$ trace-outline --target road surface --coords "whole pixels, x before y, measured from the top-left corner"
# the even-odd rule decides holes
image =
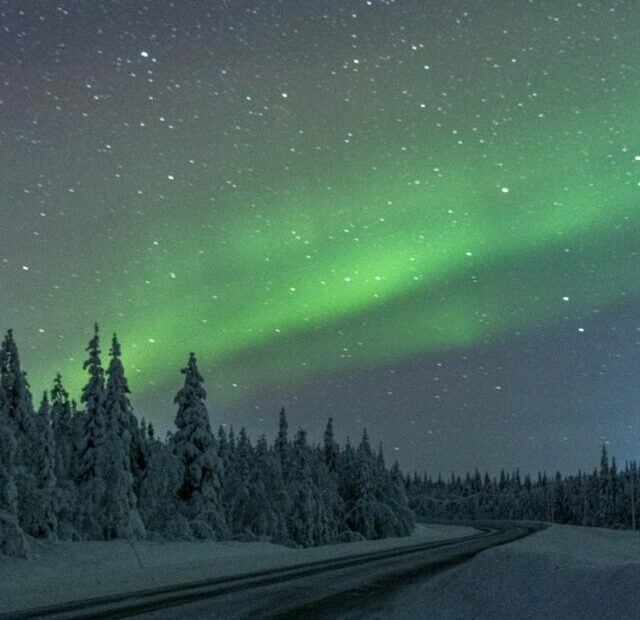
[[[539,528],[529,525],[491,523],[481,527],[478,534],[442,541],[430,542],[322,561],[237,576],[100,598],[0,615],[0,620],[28,620],[38,618],[57,620],[136,618],[147,620],[175,620],[181,618],[192,620],[218,618],[229,620],[290,620],[334,617],[368,606],[398,587],[465,560],[486,549],[524,537]]]

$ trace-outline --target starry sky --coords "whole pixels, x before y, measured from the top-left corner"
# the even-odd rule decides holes
[[[569,470],[595,465],[603,440],[620,461],[640,456],[640,14],[634,1],[468,0],[153,0],[0,0],[0,328],[14,328],[32,387],[39,394],[59,369],[74,396],[85,380],[81,365],[94,320],[101,324],[105,357],[111,332],[118,331],[137,413],[167,431],[176,413],[172,401],[188,351],[196,351],[205,377],[211,421],[273,436],[281,403],[288,408],[291,427],[303,426],[318,440],[328,416],[334,416],[338,439],[358,438],[363,428],[405,467],[442,472],[476,467]]]

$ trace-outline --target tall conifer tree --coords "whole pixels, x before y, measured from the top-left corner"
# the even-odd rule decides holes
[[[56,461],[56,452],[54,436],[50,423],[50,407],[47,394],[45,391],[38,411],[35,424],[37,437],[34,447],[33,461],[34,465],[33,475],[34,479],[34,484],[28,496],[24,497],[24,528],[31,535],[38,538],[52,538],[56,536],[57,530],[57,514],[58,510],[56,490],[56,477],[55,473]]]
[[[138,431],[137,421],[133,415],[128,396],[129,390],[121,360],[121,347],[114,333],[110,353],[110,362],[107,372],[107,379],[104,402],[105,431],[103,441],[99,447],[101,473],[106,484],[103,512],[105,538],[144,537],[144,529],[141,518],[137,510],[137,500],[134,490],[134,481],[131,456],[132,430]]]
[[[0,418],[4,420],[12,432],[16,443],[16,449],[14,459],[14,478],[17,490],[18,508],[18,521],[24,529],[29,519],[30,505],[36,491],[36,482],[34,472],[36,468],[36,453],[38,434],[30,389],[26,374],[21,368],[17,345],[13,336],[12,330],[8,330],[0,348]]]
[[[337,463],[339,452],[339,448],[334,438],[333,422],[333,418],[329,418],[327,424],[324,434],[324,452],[325,462],[330,472],[333,474],[337,471]]]
[[[58,372],[54,379],[50,395],[51,399],[50,412],[51,424],[56,444],[56,475],[59,480],[71,478],[72,473],[72,464],[74,460],[74,442],[71,412],[71,405],[69,401],[69,396],[62,383],[62,376]]]
[[[21,368],[17,345],[13,336],[12,330],[8,330],[0,348],[0,415],[12,428],[17,443],[16,466],[29,466],[35,437],[35,420],[31,394],[25,372]]]
[[[57,373],[50,393],[51,401],[50,411],[51,425],[54,437],[56,449],[56,463],[55,472],[57,481],[56,496],[56,501],[58,508],[58,537],[62,539],[75,539],[79,537],[74,524],[74,508],[77,502],[77,490],[74,479],[78,461],[78,437],[77,428],[78,420],[74,419],[73,409],[68,394],[63,385],[61,374]]]
[[[85,405],[81,418],[77,468],[75,475],[78,493],[78,500],[75,520],[81,533],[90,539],[100,539],[104,537],[105,528],[104,519],[104,508],[105,484],[100,470],[101,460],[100,452],[105,435],[104,401],[105,392],[104,371],[101,365],[99,331],[98,325],[94,324],[94,333],[87,347],[88,356],[82,367],[89,372],[89,380],[82,390],[81,401]]]
[[[207,527],[213,535],[220,537],[228,535],[228,530],[221,504],[220,462],[205,403],[206,393],[202,385],[204,381],[198,370],[195,354],[191,353],[187,365],[182,371],[185,376],[184,386],[178,391],[174,400],[178,405],[178,410],[175,420],[177,430],[171,439],[171,447],[182,466],[182,480],[179,492],[180,499],[184,502],[183,509],[186,517],[191,521],[195,536],[207,535]]]
[[[286,476],[287,464],[287,459],[289,450],[288,427],[288,423],[284,406],[282,407],[279,414],[279,424],[277,437],[274,444],[274,449],[276,454],[280,460],[283,467],[283,471]]]
[[[97,448],[103,436],[105,427],[104,408],[105,387],[104,372],[101,364],[100,355],[99,329],[96,323],[94,329],[94,334],[87,347],[88,357],[82,367],[89,372],[89,380],[82,390],[81,401],[84,405],[84,411],[82,415],[82,425],[79,449],[79,460],[76,478],[79,483],[95,478],[97,473]]]

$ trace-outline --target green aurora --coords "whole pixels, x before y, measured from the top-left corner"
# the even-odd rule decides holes
[[[482,146],[468,149],[465,159],[441,167],[441,175],[413,162],[396,174],[372,172],[369,179],[330,192],[303,188],[261,201],[261,222],[248,228],[240,205],[227,207],[220,231],[214,226],[182,221],[179,215],[166,226],[180,235],[156,246],[152,240],[142,265],[122,254],[120,265],[130,265],[125,282],[102,294],[107,303],[100,315],[114,317],[123,299],[132,301],[116,324],[124,339],[128,366],[141,372],[132,383],[139,392],[150,377],[162,380],[174,373],[188,349],[194,349],[228,380],[225,398],[233,397],[232,384],[258,384],[284,376],[292,382],[305,375],[334,372],[345,364],[370,365],[436,350],[476,344],[520,330],[537,329],[566,315],[569,303],[573,315],[618,302],[621,288],[631,294],[640,294],[640,270],[635,254],[640,224],[636,206],[640,165],[628,150],[619,156],[629,161],[617,167],[614,175],[607,163],[608,144],[601,145],[592,133],[588,140],[591,165],[585,165],[585,138],[568,136],[562,149],[549,154],[543,138],[527,145],[522,131],[513,131],[503,142],[522,145],[516,152],[503,151],[502,184],[497,186],[494,166],[481,161]],[[34,369],[36,377],[51,376],[60,366],[60,359]],[[76,363],[62,366],[77,392],[81,381]],[[82,339],[65,345],[76,352],[82,349]]]
[[[36,146],[19,143],[14,153],[4,155],[7,183],[4,212],[23,212],[3,237],[3,290],[12,290],[2,321],[15,328],[33,387],[43,389],[59,369],[74,396],[85,380],[81,363],[94,319],[101,324],[105,357],[111,330],[117,330],[136,403],[162,388],[170,395],[189,350],[197,352],[220,406],[250,400],[273,382],[293,385],[434,353],[507,342],[557,326],[587,334],[592,315],[640,295],[638,194],[640,182],[640,74],[631,61],[640,49],[633,6],[607,21],[599,11],[552,7],[544,2],[517,9],[484,11],[470,1],[466,11],[421,10],[416,2],[376,3],[367,14],[359,3],[348,2],[336,12],[344,23],[324,19],[321,8],[306,13],[282,6],[291,34],[272,40],[266,25],[246,12],[226,16],[246,38],[221,37],[216,20],[204,40],[186,36],[181,47],[167,35],[163,16],[130,17],[137,39],[79,40],[62,65],[47,60],[44,85],[34,76],[28,105],[19,93],[6,94],[5,134],[30,122],[30,113],[40,119]],[[35,48],[24,66],[34,68],[42,55]],[[59,97],[61,112],[53,106],[47,88]],[[16,67],[11,79],[26,80]],[[88,8],[78,19],[93,20]]]

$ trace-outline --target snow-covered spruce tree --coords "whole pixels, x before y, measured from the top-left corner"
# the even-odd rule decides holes
[[[221,500],[226,522],[230,532],[234,530],[231,522],[229,513],[230,499],[234,492],[232,485],[232,475],[234,459],[234,453],[232,452],[228,437],[224,428],[221,424],[218,429],[217,438],[217,449],[219,468],[219,476],[221,487]]]
[[[280,461],[285,479],[286,479],[289,467],[287,462],[289,457],[290,449],[291,448],[288,437],[288,424],[285,409],[286,408],[282,407],[279,416],[279,424],[277,437],[274,443],[274,451]]]
[[[241,428],[237,445],[224,470],[222,490],[222,504],[224,509],[226,521],[231,532],[235,537],[252,538],[255,518],[251,484],[251,477],[253,466],[253,449],[245,429]]]
[[[116,335],[114,333],[110,353],[111,358],[107,372],[107,380],[105,398],[105,414],[108,427],[112,422],[113,428],[120,440],[129,464],[128,468],[133,477],[133,491],[137,494],[143,476],[147,458],[146,437],[138,422],[128,397],[130,392],[121,359],[121,347]]]
[[[55,468],[56,462],[56,453],[54,437],[50,424],[50,407],[47,394],[45,391],[36,417],[35,424],[37,440],[34,444],[34,452],[32,456],[33,468],[32,474],[34,484],[29,486],[24,495],[20,498],[23,514],[23,529],[30,535],[39,538],[55,538],[57,531],[57,505]]]
[[[58,538],[65,540],[78,538],[78,534],[74,524],[74,513],[77,500],[74,474],[77,463],[77,449],[76,422],[72,416],[72,409],[67,392],[63,387],[61,374],[56,373],[50,395],[51,400],[50,411],[51,425],[54,437],[56,449],[56,456],[55,471],[57,483],[56,490],[56,499],[58,522]]]
[[[203,379],[198,370],[195,354],[191,353],[186,367],[182,371],[185,376],[184,387],[178,391],[174,400],[179,405],[175,421],[177,430],[171,438],[171,447],[182,466],[182,480],[178,495],[182,501],[180,510],[190,522],[195,537],[227,537],[228,529],[221,504],[220,466],[215,439],[212,433],[208,414],[205,404],[206,393],[202,385]]]
[[[139,509],[142,518],[148,535],[170,538],[190,538],[188,522],[178,511],[179,505],[178,492],[182,483],[182,464],[168,446],[150,437],[147,444],[148,452],[147,466],[140,487],[140,494],[138,499]]]
[[[104,539],[117,538],[141,538],[145,536],[144,525],[137,509],[137,500],[134,490],[134,480],[131,468],[131,432],[134,425],[137,433],[138,424],[132,412],[128,396],[129,390],[121,360],[121,347],[114,334],[110,351],[111,360],[107,372],[107,379],[104,403],[105,432],[101,444],[98,448],[99,456],[98,460],[99,470],[105,484],[102,516],[103,522],[103,535]]]
[[[237,441],[235,435],[233,426],[231,426],[229,430],[227,441],[227,456],[226,460],[232,463],[235,457],[235,452],[237,445]],[[221,475],[224,469],[224,461],[220,462],[221,470]],[[220,454],[220,448],[218,448],[218,454]]]
[[[29,546],[23,531],[18,522],[18,488],[17,479],[22,459],[17,457],[19,445],[16,435],[20,428],[28,425],[29,420],[25,419],[20,422],[26,404],[16,392],[21,390],[19,365],[17,349],[10,329],[0,347],[0,553],[24,557],[29,556]]]
[[[232,535],[243,533],[250,516],[246,513],[246,506],[249,495],[249,480],[251,473],[251,448],[246,430],[241,428],[236,448],[231,454],[225,467],[222,460],[220,471],[224,470],[224,474],[221,478],[221,499],[227,524]]]
[[[0,512],[5,512],[17,517],[17,490],[15,482],[15,467],[14,463],[17,446],[13,433],[4,420],[0,419]]]
[[[14,478],[17,490],[18,506],[17,516],[20,526],[25,530],[25,525],[30,517],[30,504],[36,492],[35,467],[35,450],[38,442],[35,415],[26,374],[21,368],[17,346],[13,336],[12,330],[8,330],[0,349],[0,416],[12,431],[17,445],[14,460]]]
[[[148,428],[145,424],[137,424],[136,416],[132,414],[131,425],[130,465],[134,481],[134,491],[137,497],[140,491],[140,486],[145,474],[146,468],[148,465],[149,453],[148,436],[147,438]]]
[[[306,439],[306,432],[300,429],[296,435],[289,456],[289,470],[286,476],[286,487],[289,500],[289,511],[287,517],[287,527],[291,541],[297,546],[308,547],[316,545],[314,533],[317,508],[315,504],[316,500],[310,465],[310,456]]]
[[[220,424],[217,435],[217,452],[220,466],[219,473],[221,484],[221,494],[224,512],[226,518],[228,505],[226,498],[230,492],[230,488],[229,483],[233,459],[233,454],[227,434],[223,426]],[[227,517],[227,524],[231,530],[231,524]]]
[[[561,474],[558,470],[555,475],[552,490],[552,522],[557,523],[566,523],[569,507],[569,500],[565,480],[564,481]]]
[[[348,437],[347,437],[344,449],[338,454],[337,469],[337,473],[338,491],[344,505],[344,523],[346,530],[341,534],[341,539],[347,542],[361,540],[365,537],[353,528],[347,517],[353,510],[359,497],[358,484],[358,465],[356,453]]]
[[[236,447],[236,439],[233,425],[231,425],[230,428],[228,436],[228,446],[232,457]]]
[[[153,442],[155,439],[155,429],[150,421],[147,426],[147,431],[146,436],[149,443]]]
[[[597,517],[597,523],[600,527],[606,525],[612,510],[611,481],[608,457],[606,447],[603,443],[601,454],[599,476],[599,491]]]
[[[0,412],[0,554],[24,557],[29,557],[29,545],[17,519],[18,503],[17,488],[15,482],[15,469],[14,462],[17,443],[7,421]]]
[[[399,528],[395,535],[406,536],[410,535],[414,528],[415,524],[415,516],[409,505],[402,472],[399,465],[398,461],[395,461],[387,476],[387,484],[383,491],[383,496],[396,515],[398,519]]]
[[[325,429],[322,448],[314,449],[314,465],[312,469],[314,483],[321,493],[323,508],[326,512],[327,520],[327,541],[338,540],[345,531],[344,518],[345,503],[339,493],[338,463],[340,454],[340,449],[334,438],[333,419],[329,418]]]
[[[631,529],[635,531],[638,527],[638,507],[640,492],[640,488],[638,482],[639,479],[637,462],[633,461],[628,465],[627,476],[628,502],[630,518],[629,521]]]
[[[75,448],[71,412],[71,407],[68,394],[63,385],[61,375],[57,372],[50,393],[50,419],[56,445],[56,475],[59,480],[71,478],[72,472],[73,453]]]
[[[619,502],[619,496],[618,471],[615,457],[612,457],[611,465],[609,471],[609,502],[606,523],[607,527],[614,527],[619,526],[618,516]]]
[[[340,503],[339,498],[333,495],[330,474],[324,462],[322,451],[316,448],[312,449],[307,443],[306,432],[300,429],[290,447],[288,460],[289,468],[286,478],[286,486],[288,501],[287,527],[290,539],[294,544],[305,547],[325,544],[337,538],[337,525],[335,521],[335,505]]]
[[[365,429],[355,457],[355,463],[356,469],[354,473],[355,497],[350,497],[352,503],[346,515],[346,521],[351,529],[361,534],[367,539],[375,538],[374,509],[375,500],[374,495],[374,476],[373,459],[366,429]]]
[[[382,537],[393,536],[409,536],[414,527],[414,516],[408,505],[402,473],[396,460],[391,470],[387,469],[384,456],[382,443],[380,443],[374,470],[374,478],[376,482],[374,489],[374,495],[377,501],[387,506],[392,510],[394,517],[390,526],[390,530],[381,534]],[[475,501],[473,489],[473,481],[468,475],[467,480],[467,494],[470,498],[469,505],[475,509]],[[471,518],[471,511],[468,517]]]
[[[289,499],[286,491],[284,479],[280,462],[273,450],[269,448],[266,438],[263,434],[258,440],[255,450],[255,459],[251,480],[252,502],[255,507],[253,512],[257,514],[253,531],[257,536],[269,538],[273,543],[289,544],[289,537],[286,520],[289,509]]]
[[[584,499],[582,495],[582,482],[583,474],[579,471],[576,476],[571,476],[567,482],[568,490],[567,511],[565,523],[581,523],[583,518],[582,512],[584,505]],[[523,514],[528,515],[530,512],[528,502]],[[530,496],[530,487],[527,491],[527,496]]]
[[[324,434],[324,454],[325,462],[331,474],[335,474],[337,471],[339,452],[339,447],[334,438],[333,418],[329,418],[327,424]]]
[[[70,476],[73,481],[75,481],[75,477],[79,467],[79,457],[81,440],[83,436],[84,422],[83,412],[79,409],[76,400],[72,398],[70,402],[71,426],[72,446],[73,446],[71,463],[70,464]]]
[[[320,545],[338,541],[346,529],[344,522],[344,502],[338,492],[337,473],[331,471],[325,460],[325,451],[318,447],[313,450],[312,469],[312,479],[315,487],[319,493],[316,537]]]
[[[599,526],[600,494],[600,477],[597,469],[594,469],[588,477],[586,487],[587,506],[586,511],[587,517],[584,525],[595,526]]]
[[[346,521],[351,529],[361,534],[368,539],[375,539],[393,536],[401,536],[407,534],[400,515],[385,501],[384,495],[388,487],[381,475],[381,464],[371,451],[366,428],[356,454],[357,471],[356,478],[356,499],[346,516]]]
[[[100,450],[105,431],[104,402],[105,391],[104,372],[101,364],[98,324],[94,325],[94,334],[87,347],[88,357],[82,366],[89,372],[89,380],[82,390],[81,401],[84,405],[84,411],[79,417],[78,460],[75,478],[77,489],[77,502],[74,520],[81,535],[88,539],[99,540],[104,538],[104,504],[105,484],[100,471]]]
[[[15,462],[18,468],[31,465],[30,459],[35,439],[35,419],[31,395],[25,373],[21,369],[18,351],[12,330],[8,330],[0,348],[0,415],[10,425],[17,443]]]
[[[220,460],[220,464],[223,472],[225,472],[228,464],[230,460],[230,452],[227,435],[224,428],[221,424],[218,429],[217,440],[218,452],[218,456]]]
[[[121,347],[116,335],[114,333],[110,350],[110,362],[106,373],[107,379],[104,400],[104,407],[106,428],[113,430],[120,439],[128,459],[131,451],[131,437],[132,419],[137,425],[128,396],[130,392],[121,359]]]

